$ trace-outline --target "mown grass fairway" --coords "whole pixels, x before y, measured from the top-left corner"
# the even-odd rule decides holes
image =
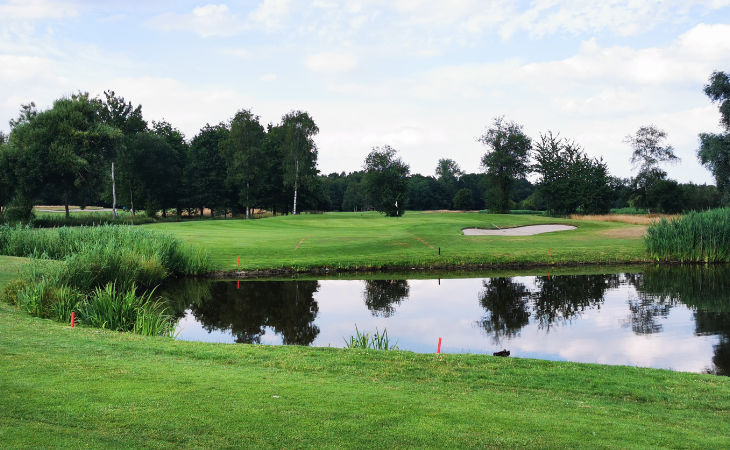
[[[0,440],[4,447],[80,446],[101,447],[311,447],[388,448],[404,446],[453,447],[480,446],[581,447],[726,447],[730,433],[730,378],[656,370],[469,355],[434,355],[397,352],[193,343],[85,328],[73,328],[47,320],[32,318],[0,303]]]
[[[646,227],[620,223],[569,220],[527,215],[497,215],[470,213],[425,213],[411,212],[400,218],[389,218],[376,213],[332,213],[317,215],[282,216],[257,220],[220,220],[154,224],[145,226],[169,232],[210,252],[213,262],[222,270],[236,270],[236,258],[240,257],[241,269],[330,267],[334,268],[438,266],[480,264],[506,265],[517,264],[613,263],[645,261],[646,257],[641,237]],[[547,223],[562,223],[576,225],[579,229],[522,237],[488,236],[463,236],[461,230],[468,227],[499,228]]]

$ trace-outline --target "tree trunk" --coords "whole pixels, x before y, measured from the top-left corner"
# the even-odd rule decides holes
[[[293,215],[297,215],[297,204],[298,182],[298,173],[299,163],[298,158],[295,162],[295,177],[294,190],[293,211]]]
[[[70,218],[69,203],[69,195],[67,190],[64,194],[64,195],[65,217],[68,219]]]
[[[117,202],[116,193],[115,178],[114,163],[112,160],[111,165],[111,171],[112,185],[113,207],[113,216],[115,220],[117,217]]]
[[[246,211],[245,216],[247,221],[248,220],[250,215],[249,196],[249,190],[250,186],[248,181],[247,180],[246,187]]]
[[[133,195],[131,185],[129,190],[130,192],[130,205],[131,211],[133,218],[136,214],[136,213],[133,200]]]

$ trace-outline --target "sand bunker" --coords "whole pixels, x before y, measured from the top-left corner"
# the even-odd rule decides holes
[[[517,227],[513,228],[494,229],[467,228],[462,230],[464,235],[475,236],[481,236],[485,235],[494,236],[527,236],[550,232],[574,230],[577,227],[568,225],[556,225],[537,225]]]

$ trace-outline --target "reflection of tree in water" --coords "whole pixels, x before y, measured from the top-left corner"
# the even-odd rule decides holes
[[[540,290],[532,294],[534,311],[540,328],[550,328],[553,324],[570,321],[589,308],[599,308],[603,302],[606,289],[619,287],[620,281],[620,275],[561,275],[552,277],[536,277],[536,283]]]
[[[319,309],[313,295],[319,288],[318,281],[257,281],[241,282],[238,290],[235,282],[203,282],[198,286],[198,299],[188,298],[193,315],[207,331],[230,329],[238,343],[260,343],[266,327],[273,328],[276,333],[282,335],[284,344],[305,345],[311,344],[319,333],[319,328],[313,324]]]
[[[645,297],[654,299],[659,302],[670,304],[682,303],[694,310],[695,324],[695,333],[699,335],[719,335],[720,341],[714,348],[713,367],[708,369],[708,372],[724,375],[730,375],[730,265],[692,266],[661,266],[649,268],[641,276],[637,277],[634,284],[638,292]]]
[[[409,286],[407,280],[365,280],[364,299],[367,307],[371,312],[373,316],[388,317],[392,316],[395,310],[394,305],[400,304],[409,294]]]
[[[662,331],[663,327],[659,320],[667,318],[672,308],[677,302],[676,297],[664,291],[649,291],[645,288],[646,284],[646,274],[626,274],[627,281],[636,288],[637,298],[631,298],[627,301],[630,313],[627,324],[631,326],[633,333],[641,335],[658,333]]]
[[[479,293],[479,302],[487,311],[487,315],[478,322],[485,331],[493,337],[495,343],[499,343],[500,338],[516,336],[522,328],[529,323],[530,312],[528,311],[529,291],[522,283],[513,282],[511,278],[493,278],[483,281],[484,290]]]

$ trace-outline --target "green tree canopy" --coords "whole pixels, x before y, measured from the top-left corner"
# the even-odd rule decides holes
[[[396,150],[386,144],[382,147],[374,147],[366,157],[364,167],[366,171],[364,179],[366,190],[376,209],[390,216],[395,217],[403,215],[407,196],[407,179],[409,172],[409,166],[402,161],[396,154]]]
[[[239,204],[245,207],[247,219],[251,206],[263,206],[266,189],[266,172],[268,167],[264,144],[266,134],[258,116],[254,115],[250,110],[240,110],[232,119],[228,136],[221,144],[221,153],[225,159],[227,170],[227,184],[236,194]]]
[[[715,72],[711,75],[709,84],[705,86],[704,91],[712,101],[720,103],[721,124],[724,126],[726,133],[703,133],[699,134],[700,144],[697,154],[701,164],[710,170],[715,178],[717,187],[722,197],[723,204],[730,204],[730,76],[723,72]]]
[[[71,199],[93,186],[99,186],[103,179],[103,162],[110,157],[122,136],[121,131],[103,122],[100,116],[101,102],[85,93],[80,93],[67,98],[65,97],[55,101],[51,109],[35,114],[28,113],[29,109],[25,108],[21,115],[27,118],[15,122],[11,136],[11,140],[17,152],[16,182],[24,185],[19,188],[32,201],[39,187],[27,186],[41,178],[44,184],[54,187],[62,196],[68,218]]]
[[[223,155],[222,149],[230,134],[229,128],[225,124],[221,123],[216,125],[206,124],[191,141],[189,157],[185,169],[185,180],[188,187],[187,204],[200,210],[201,214],[206,206],[213,211],[225,204],[228,197],[228,189],[226,182],[228,171],[226,160]]]
[[[507,121],[502,117],[498,117],[493,120],[492,127],[488,129],[477,140],[488,147],[487,153],[481,158],[481,163],[489,177],[494,180],[494,191],[487,200],[491,208],[498,212],[505,213],[509,211],[511,192],[516,179],[525,177],[529,169],[529,154],[531,147],[531,140],[524,132],[522,126],[514,122]]]
[[[589,158],[578,144],[548,132],[540,135],[540,139],[534,145],[534,156],[535,162],[533,169],[539,176],[537,191],[544,201],[549,213],[563,215],[574,213],[579,208],[586,212],[595,213],[607,212],[610,208],[610,191],[608,171],[606,165],[600,160]]]
[[[284,185],[293,190],[293,213],[297,214],[297,200],[300,184],[305,185],[310,184],[318,172],[317,167],[317,161],[318,153],[313,138],[319,131],[318,127],[308,113],[300,111],[292,111],[282,117],[281,127],[284,132],[283,147],[283,161]]]
[[[720,122],[726,130],[730,132],[730,76],[723,72],[715,71],[711,76],[709,82],[704,89],[705,94],[714,102],[718,102],[721,116],[721,120]]]

